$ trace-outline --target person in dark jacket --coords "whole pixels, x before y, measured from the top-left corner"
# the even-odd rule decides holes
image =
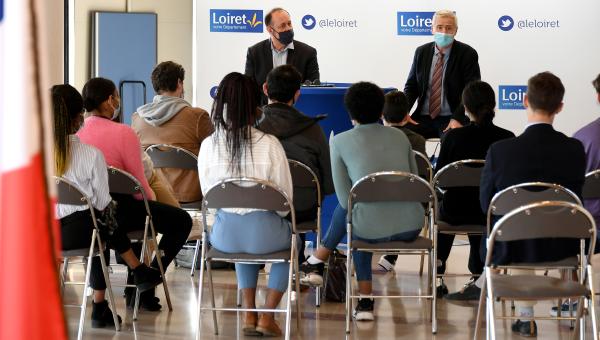
[[[263,107],[263,118],[258,126],[259,130],[277,137],[284,148],[287,158],[301,162],[311,168],[318,177],[321,188],[321,197],[334,193],[328,144],[323,131],[318,122],[319,118],[308,117],[293,107],[299,96],[302,76],[293,65],[282,65],[274,69],[267,75],[267,79],[263,86],[263,90],[269,99],[269,104]],[[294,184],[294,205],[296,213],[296,222],[314,221],[317,216],[317,210],[316,191],[312,188],[299,187]],[[299,252],[299,263],[304,262],[304,241]]]
[[[466,126],[448,131],[442,140],[440,152],[436,167],[436,173],[452,162],[468,159],[485,159],[489,146],[500,140],[511,138],[515,136],[512,132],[494,125],[493,120],[495,116],[494,110],[496,105],[494,89],[487,83],[480,81],[473,81],[467,85],[462,94],[462,101],[465,107],[465,111],[471,120],[471,124]],[[438,219],[452,225],[486,225],[486,217],[479,204],[479,188],[471,187],[448,188],[440,200]],[[481,235],[468,235],[470,249],[468,267],[473,277],[460,292],[448,294],[447,298],[453,300],[477,300],[480,296],[480,289],[474,285],[475,280],[483,271],[483,263],[480,256]],[[448,234],[438,234],[438,260],[442,262],[438,269],[438,273],[443,274],[446,268],[446,262],[449,256],[454,240],[454,235]],[[442,291],[447,291],[442,281]]]
[[[480,185],[480,203],[483,211],[487,211],[492,197],[498,192],[512,185],[522,183],[539,181],[559,184],[569,189],[581,198],[586,168],[586,161],[584,148],[580,141],[568,137],[554,129],[552,125],[555,117],[563,108],[564,87],[560,79],[548,71],[536,75],[529,79],[527,92],[524,98],[524,105],[527,111],[527,126],[524,132],[518,137],[497,142],[490,147],[488,151]],[[577,255],[579,251],[579,241],[570,239],[552,238],[503,242],[497,242],[494,246],[493,263],[498,265],[522,262],[530,263],[556,261]],[[533,302],[522,301],[516,305],[520,320],[513,324],[512,330],[522,335],[535,336],[537,332],[536,322],[529,322],[533,315]],[[513,270],[514,275],[524,274],[522,270]]]

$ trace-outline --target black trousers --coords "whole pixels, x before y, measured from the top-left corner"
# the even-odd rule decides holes
[[[437,116],[434,120],[428,115],[413,115],[412,117],[419,125],[408,124],[407,127],[413,131],[421,135],[426,139],[431,138],[439,138],[443,135],[443,131],[447,126],[451,118],[450,116]]]
[[[89,248],[94,228],[89,210],[76,212],[61,219],[61,232],[62,246],[63,250],[68,250],[85,248]],[[109,249],[113,249],[118,253],[123,253],[131,248],[131,244],[124,231],[117,228],[112,235],[101,233],[101,240],[107,244],[106,250],[103,252],[107,265],[110,259]],[[106,285],[99,256],[94,256],[92,260],[90,271],[90,287],[95,290],[102,290],[106,289]]]
[[[468,266],[469,271],[474,275],[480,275],[483,271],[484,264],[481,259],[480,254],[480,245],[482,241],[482,235],[468,235],[470,247]],[[455,235],[438,233],[437,242],[437,257],[441,262],[441,266],[438,267],[438,274],[442,274],[445,273],[447,260],[449,256],[453,243]]]
[[[192,220],[189,214],[185,210],[155,201],[148,201],[156,233],[163,234],[158,248],[163,252],[162,264],[165,269],[169,265],[186,242],[192,227]],[[144,201],[138,200],[128,195],[110,194],[117,203],[117,213],[116,215],[119,228],[127,232],[139,230],[143,230],[145,224],[146,212]],[[154,259],[151,266],[158,269],[157,259]],[[134,246],[135,255],[140,255],[136,249],[142,249]]]

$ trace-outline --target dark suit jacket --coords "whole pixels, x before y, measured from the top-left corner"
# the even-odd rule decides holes
[[[464,109],[462,102],[462,92],[466,85],[470,82],[481,78],[477,52],[470,46],[458,41],[454,41],[446,67],[443,86],[445,95],[452,112],[452,118],[464,123],[468,122],[465,116]],[[413,62],[404,90],[409,102],[411,108],[418,99],[417,107],[412,115],[420,115],[422,110],[429,85],[429,81],[434,51],[434,42],[430,42],[417,48],[414,57]]]
[[[538,124],[529,127],[518,137],[498,142],[492,145],[488,152],[481,181],[480,192],[480,202],[483,211],[487,211],[493,195],[509,186],[526,182],[539,181],[559,184],[571,190],[580,197],[584,180],[586,165],[584,149],[579,141],[554,130],[550,124]],[[503,264],[514,262],[534,262],[555,261],[579,254],[579,242],[575,240],[557,238],[507,242],[497,242],[494,252],[494,263]]]
[[[473,123],[458,129],[452,129],[446,134],[442,140],[440,152],[436,165],[436,172],[448,164],[456,161],[468,159],[485,159],[489,146],[500,140],[515,137],[514,133],[505,129],[496,126],[492,123],[480,125]],[[478,224],[485,225],[486,218],[480,207],[479,198],[479,188],[469,187],[448,188],[440,201],[439,210],[439,219],[453,225],[468,224]]]
[[[266,79],[267,75],[273,68],[273,59],[270,39],[267,39],[254,45],[248,49],[247,53],[245,69],[245,75],[253,77],[261,88]],[[288,50],[287,63],[293,65],[302,75],[302,83],[306,80],[314,81],[320,78],[316,49],[299,41],[293,40],[294,49]]]

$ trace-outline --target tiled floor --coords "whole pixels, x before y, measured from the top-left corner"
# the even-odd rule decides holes
[[[415,299],[377,300],[375,308],[376,318],[374,322],[353,323],[349,338],[360,339],[456,339],[472,339],[476,315],[476,303],[452,303],[443,299],[438,300],[438,333],[433,336],[428,316],[427,302]],[[91,302],[89,303],[84,334],[84,339],[195,339],[198,320],[196,308],[197,290],[197,277],[190,277],[188,269],[171,267],[167,274],[174,310],[168,313],[162,290],[158,290],[164,309],[160,312],[141,312],[137,321],[132,323],[132,311],[125,308],[122,288],[114,287],[118,311],[124,320],[121,332],[115,332],[113,328],[101,329],[92,329],[89,317]],[[302,311],[301,328],[299,333],[293,322],[292,339],[341,339],[345,337],[344,304],[325,302],[319,309],[314,306],[314,290],[301,294]],[[395,273],[376,272],[374,276],[374,288],[379,291],[412,294],[421,289],[425,289],[425,276],[418,277],[418,256],[405,256],[399,258]],[[243,338],[237,323],[236,313],[218,313],[219,335],[213,335],[212,320],[210,313],[202,313],[202,339],[224,339]],[[224,303],[234,306],[236,299],[234,271],[215,271],[217,305]],[[568,322],[538,321],[539,339],[570,339],[573,335]],[[456,246],[451,254],[449,273],[465,272],[468,246]],[[76,338],[79,310],[75,308],[67,308],[67,316],[71,338]],[[498,339],[511,339],[510,321],[496,321]],[[80,302],[80,288],[67,287],[65,295],[66,303]],[[445,280],[452,292],[461,287],[466,277],[453,277]],[[536,314],[547,316],[551,303],[543,302],[534,307]],[[124,283],[124,270],[117,268],[111,278],[112,283]],[[74,265],[69,275],[75,278],[82,276],[82,270]],[[264,294],[260,291],[257,303],[264,301]],[[591,335],[591,325],[588,321],[588,336]],[[497,312],[502,309],[498,303]],[[283,328],[283,317],[280,321]]]

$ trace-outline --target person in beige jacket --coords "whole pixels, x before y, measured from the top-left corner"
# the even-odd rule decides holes
[[[183,83],[185,71],[181,65],[171,61],[159,63],[154,69],[151,76],[153,88],[157,94],[152,102],[139,107],[132,117],[132,127],[139,137],[144,148],[154,144],[168,144],[181,147],[197,155],[202,141],[214,131],[209,115],[205,110],[193,107],[183,99],[184,90]],[[201,200],[202,196],[198,176],[196,171],[175,169],[155,169],[162,174],[173,188],[177,200],[182,203]]]

